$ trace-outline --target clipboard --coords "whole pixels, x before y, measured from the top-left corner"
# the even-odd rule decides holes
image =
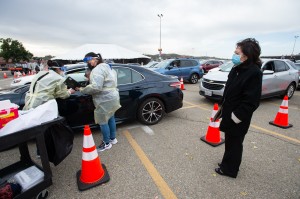
[[[75,89],[77,87],[82,87],[82,85],[78,82],[72,78],[71,77],[67,77],[65,81],[64,81],[66,85],[70,88]]]

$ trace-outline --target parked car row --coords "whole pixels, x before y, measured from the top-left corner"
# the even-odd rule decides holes
[[[289,60],[275,59],[264,61],[261,68],[263,72],[262,93],[261,98],[266,98],[276,96],[282,96],[286,95],[290,98],[292,97],[299,83],[299,71],[294,68],[294,63]],[[234,64],[229,62],[220,67],[220,70],[218,71],[207,73],[201,80],[199,85],[200,89],[199,94],[209,99],[219,100],[222,98],[228,75]]]
[[[127,120],[134,120],[136,119],[145,124],[150,125],[158,123],[163,118],[165,114],[181,108],[183,104],[183,94],[180,88],[180,83],[177,77],[162,75],[160,74],[139,66],[124,65],[118,64],[112,64],[113,68],[117,72],[119,95],[120,93],[120,102],[122,107],[116,112],[116,121],[121,122]],[[94,125],[94,106],[92,100],[92,96],[83,94],[77,91],[66,99],[57,99],[59,111],[60,115],[65,117],[70,126],[74,128],[81,127],[86,124]],[[18,104],[21,109],[24,105],[25,95],[31,85],[27,84],[13,89],[9,91],[1,91],[0,96],[0,100],[10,99],[12,103]],[[87,80],[84,76],[86,69],[86,64],[77,64],[66,67],[65,75],[71,77],[77,81],[83,86],[87,85]]]

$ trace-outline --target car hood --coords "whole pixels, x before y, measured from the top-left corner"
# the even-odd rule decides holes
[[[215,67],[217,68],[210,69],[208,72],[208,73],[215,72],[220,70],[220,67]]]
[[[27,76],[16,78],[17,79],[18,79],[22,81],[30,81],[36,76],[34,75],[29,75],[31,76]],[[12,81],[12,83],[13,83],[13,82]]]
[[[205,79],[207,79],[217,81],[222,81],[226,82],[227,81],[229,72],[218,71],[215,71],[208,73],[202,77]]]

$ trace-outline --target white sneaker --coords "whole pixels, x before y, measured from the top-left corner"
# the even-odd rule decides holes
[[[107,144],[106,145],[104,141],[102,141],[101,146],[100,144],[97,148],[97,152],[101,152],[105,150],[109,149],[113,146],[112,145],[111,143]]]
[[[117,144],[118,142],[116,138],[115,139],[108,141],[112,144]]]

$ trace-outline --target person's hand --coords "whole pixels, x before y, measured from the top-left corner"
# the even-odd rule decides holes
[[[67,91],[71,94],[75,93],[75,90],[71,88]]]
[[[80,91],[80,87],[76,87],[75,89],[76,91]]]

